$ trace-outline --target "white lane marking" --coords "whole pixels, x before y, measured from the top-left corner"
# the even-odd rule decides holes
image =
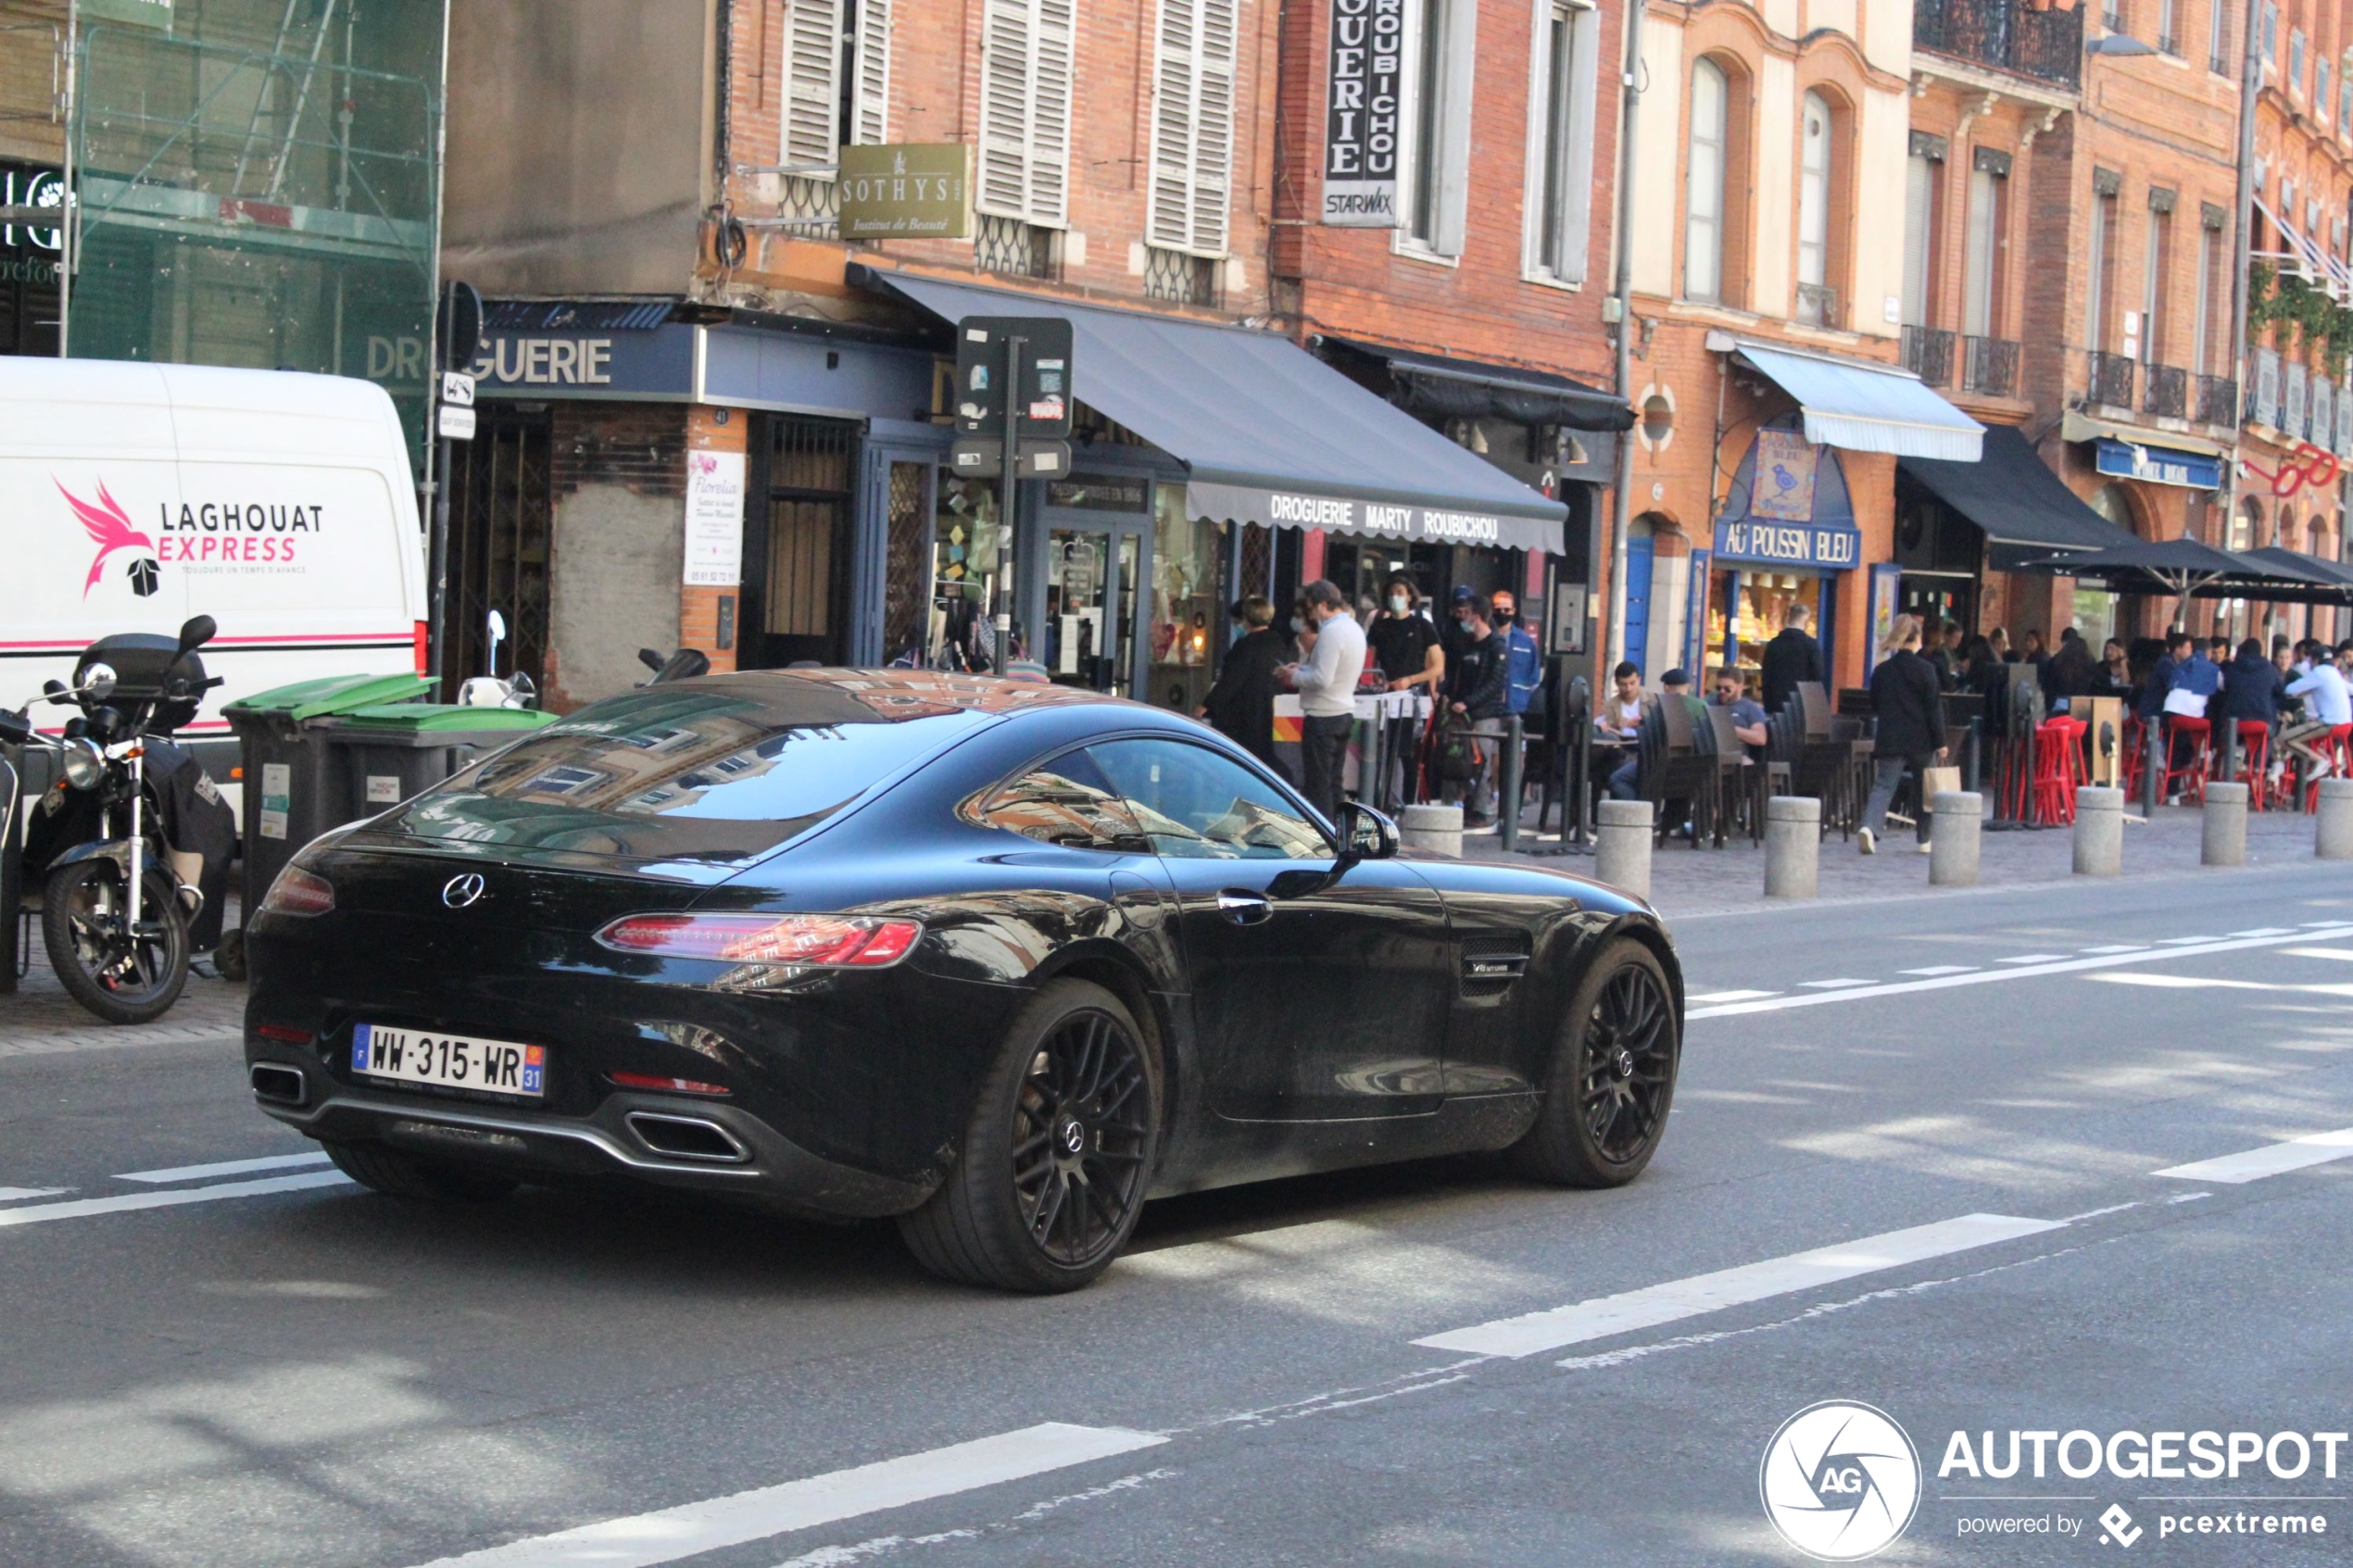
[[[2043,953],[2002,957],[1995,960],[1997,963],[2014,965],[2038,964],[2060,960],[2070,956],[2066,954]]]
[[[1929,977],[1962,973],[1977,972],[1979,966],[1947,965],[1934,965],[1898,972],[1906,975]]]
[[[2239,931],[2227,934],[2233,937],[2258,937],[2293,935],[2293,928],[2265,927]]]
[[[58,1196],[73,1191],[72,1187],[40,1188],[21,1187],[0,1187],[0,1202],[13,1202],[34,1198]]]
[[[2147,950],[2148,944],[2118,944],[2090,947],[2080,950],[2088,955],[2109,955]]]
[[[435,1561],[425,1568],[645,1568],[761,1539],[1047,1473],[1163,1444],[1166,1435],[1047,1422],[1020,1430],[666,1510],[624,1517]]]
[[[2066,1227],[2066,1223],[1987,1214],[1971,1214],[1939,1223],[1894,1232],[1470,1327],[1415,1340],[1421,1347],[1500,1357],[1523,1357],[1569,1345],[1638,1330],[1957,1252]]]
[[[2154,1175],[2191,1181],[2239,1185],[2299,1169],[2353,1157],[2353,1128],[2315,1134],[2233,1154],[2157,1171]]]
[[[321,1152],[306,1153],[160,1169],[118,1174],[114,1179],[151,1185],[170,1184],[218,1176],[237,1175],[330,1163],[329,1157]]]
[[[1821,980],[1798,983],[1805,987],[1820,990],[1829,990],[1869,985],[1873,984],[1871,980],[1857,978],[1832,978]]]
[[[2353,950],[2342,948],[2310,947],[2290,947],[2283,950],[2285,956],[2342,960],[2353,960]]]
[[[1780,995],[1779,991],[1753,989],[1733,989],[1722,991],[1688,994],[1686,999],[1688,1003],[1709,1004],[1751,1000]]]
[[[2186,946],[2219,940],[2210,936],[2176,936],[2178,937],[2158,939],[2158,946]]]
[[[208,1186],[132,1194],[0,1209],[0,1228],[42,1223],[350,1184],[348,1178],[335,1171],[214,1185]]]
[[[2295,937],[2203,939],[2204,947],[2153,948],[2044,964],[1889,983],[1871,986],[1767,998],[1692,1009],[1686,1014],[1687,1021],[1780,1010],[1790,1008],[1865,999],[2053,974],[2075,972],[2162,960],[2172,960],[2279,946],[2286,942],[2309,939],[2317,933],[2308,931]],[[2353,925],[2339,924],[2326,935],[2353,935]]]

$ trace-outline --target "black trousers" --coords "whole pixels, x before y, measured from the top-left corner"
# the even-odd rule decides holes
[[[1353,715],[1304,716],[1302,734],[1303,791],[1309,801],[1331,822],[1338,822],[1347,745],[1355,722]]]

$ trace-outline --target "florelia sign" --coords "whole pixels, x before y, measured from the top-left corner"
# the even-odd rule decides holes
[[[1327,57],[1327,119],[1321,221],[1328,226],[1396,228],[1405,0],[1332,0],[1331,31]]]

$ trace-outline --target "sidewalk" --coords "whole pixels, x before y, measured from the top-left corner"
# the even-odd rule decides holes
[[[1680,837],[1654,848],[1652,900],[1667,916],[1806,908],[1806,901],[1765,900],[1763,847],[1740,835],[1721,850],[1692,847]],[[1818,904],[1969,890],[1930,888],[1928,857],[1917,852],[1912,830],[1891,825],[1875,856],[1863,857],[1853,841],[1831,833],[1820,845]],[[2072,876],[2072,829],[2061,827],[2032,831],[1982,832],[1979,887],[2009,887],[2070,881]],[[2123,882],[2201,871],[2202,812],[2193,808],[2160,808],[2152,822],[2140,822],[2136,808],[2127,815],[2123,847]],[[2249,813],[2246,861],[2248,868],[2312,861],[2315,819],[2289,812]],[[1592,876],[1592,856],[1545,857],[1540,851],[1559,848],[1558,835],[1538,836],[1524,829],[1516,859]],[[1466,859],[1504,859],[1494,831],[1466,834]]]
[[[218,1041],[232,1060],[242,1035],[245,986],[228,983],[212,974],[210,958],[197,959],[180,999],[159,1021],[145,1025],[108,1025],[72,1000],[50,967],[37,922],[28,934],[31,965],[14,994],[0,994],[0,1059],[107,1047],[146,1046],[200,1040]],[[239,919],[233,897],[226,918],[233,928]]]

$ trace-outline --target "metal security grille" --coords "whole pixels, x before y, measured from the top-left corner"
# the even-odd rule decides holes
[[[929,464],[893,461],[890,465],[887,495],[887,533],[886,583],[884,659],[893,659],[918,643],[924,633],[924,616],[927,607],[932,536],[927,507]]]
[[[849,558],[848,541],[856,431],[850,426],[824,420],[772,420],[766,457],[768,502],[763,540],[759,544],[761,605],[751,623],[761,636],[746,667],[775,667],[801,660],[835,663],[841,661]]]
[[[453,695],[458,682],[487,670],[486,616],[497,608],[509,623],[509,640],[499,647],[500,674],[520,669],[544,688],[549,615],[548,573],[552,508],[548,478],[551,448],[549,415],[485,403],[481,407],[475,440],[452,444],[447,656],[444,662],[446,690]]]
[[[1272,571],[1272,531],[1261,524],[1250,523],[1242,528],[1239,572],[1239,590],[1242,595],[1265,596],[1271,594]]]
[[[1051,231],[1017,220],[985,213],[978,215],[975,245],[976,265],[980,270],[1006,275],[1051,279],[1052,275]]]
[[[1143,291],[1149,299],[1213,307],[1217,305],[1216,277],[1219,264],[1214,259],[1160,247],[1147,247]]]

